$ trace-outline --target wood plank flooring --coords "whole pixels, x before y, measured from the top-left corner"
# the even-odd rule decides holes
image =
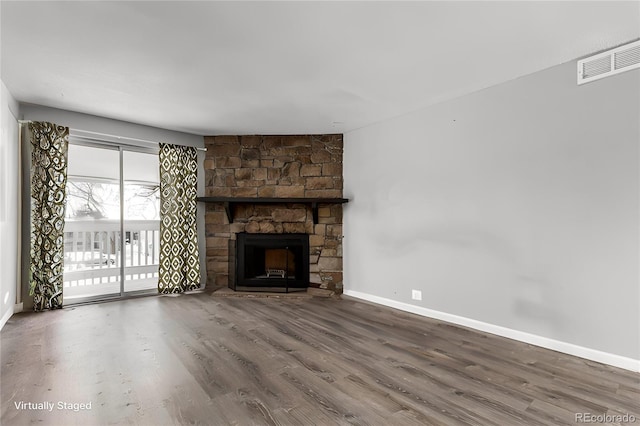
[[[153,297],[66,308],[60,311],[19,314],[10,319],[1,332],[1,425],[92,425],[125,424],[153,425],[180,424],[230,425],[575,425],[577,413],[612,416],[629,414],[640,425],[640,375],[631,372],[387,308],[350,299],[290,299],[214,297],[204,292],[174,297]],[[52,403],[54,409],[17,409],[19,402],[35,404]],[[90,404],[90,409],[80,409],[79,403]]]

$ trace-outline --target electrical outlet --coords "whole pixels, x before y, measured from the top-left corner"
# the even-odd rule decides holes
[[[412,290],[412,299],[415,300],[422,300],[422,292],[419,290]]]

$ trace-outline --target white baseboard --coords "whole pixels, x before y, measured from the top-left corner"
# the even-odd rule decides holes
[[[0,330],[2,330],[2,329],[11,316],[14,314],[14,305],[12,305],[12,307],[11,305],[5,314],[4,314],[0,320]]]
[[[344,295],[427,317],[440,320],[519,341],[541,347],[602,363],[640,373],[640,360],[600,351],[516,330],[434,310],[352,290],[344,290]]]

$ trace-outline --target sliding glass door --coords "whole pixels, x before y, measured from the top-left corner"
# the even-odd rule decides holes
[[[70,143],[69,150],[66,217],[65,230],[64,287],[63,296],[66,303],[109,297],[118,297],[135,292],[157,289],[159,240],[159,195],[158,156],[152,153],[132,152],[122,147]]]

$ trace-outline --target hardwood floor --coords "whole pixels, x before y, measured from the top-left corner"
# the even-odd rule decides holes
[[[540,348],[383,307],[347,299],[287,299],[214,297],[206,292],[175,297],[154,297],[67,308],[54,312],[16,314],[1,331],[1,425],[90,425],[116,424],[307,425],[357,424],[362,425],[576,425],[576,412],[593,415],[631,415],[640,424],[640,375]],[[52,402],[52,410],[15,407],[21,402],[34,404]],[[76,405],[62,406],[58,403],[90,404],[90,409]]]

